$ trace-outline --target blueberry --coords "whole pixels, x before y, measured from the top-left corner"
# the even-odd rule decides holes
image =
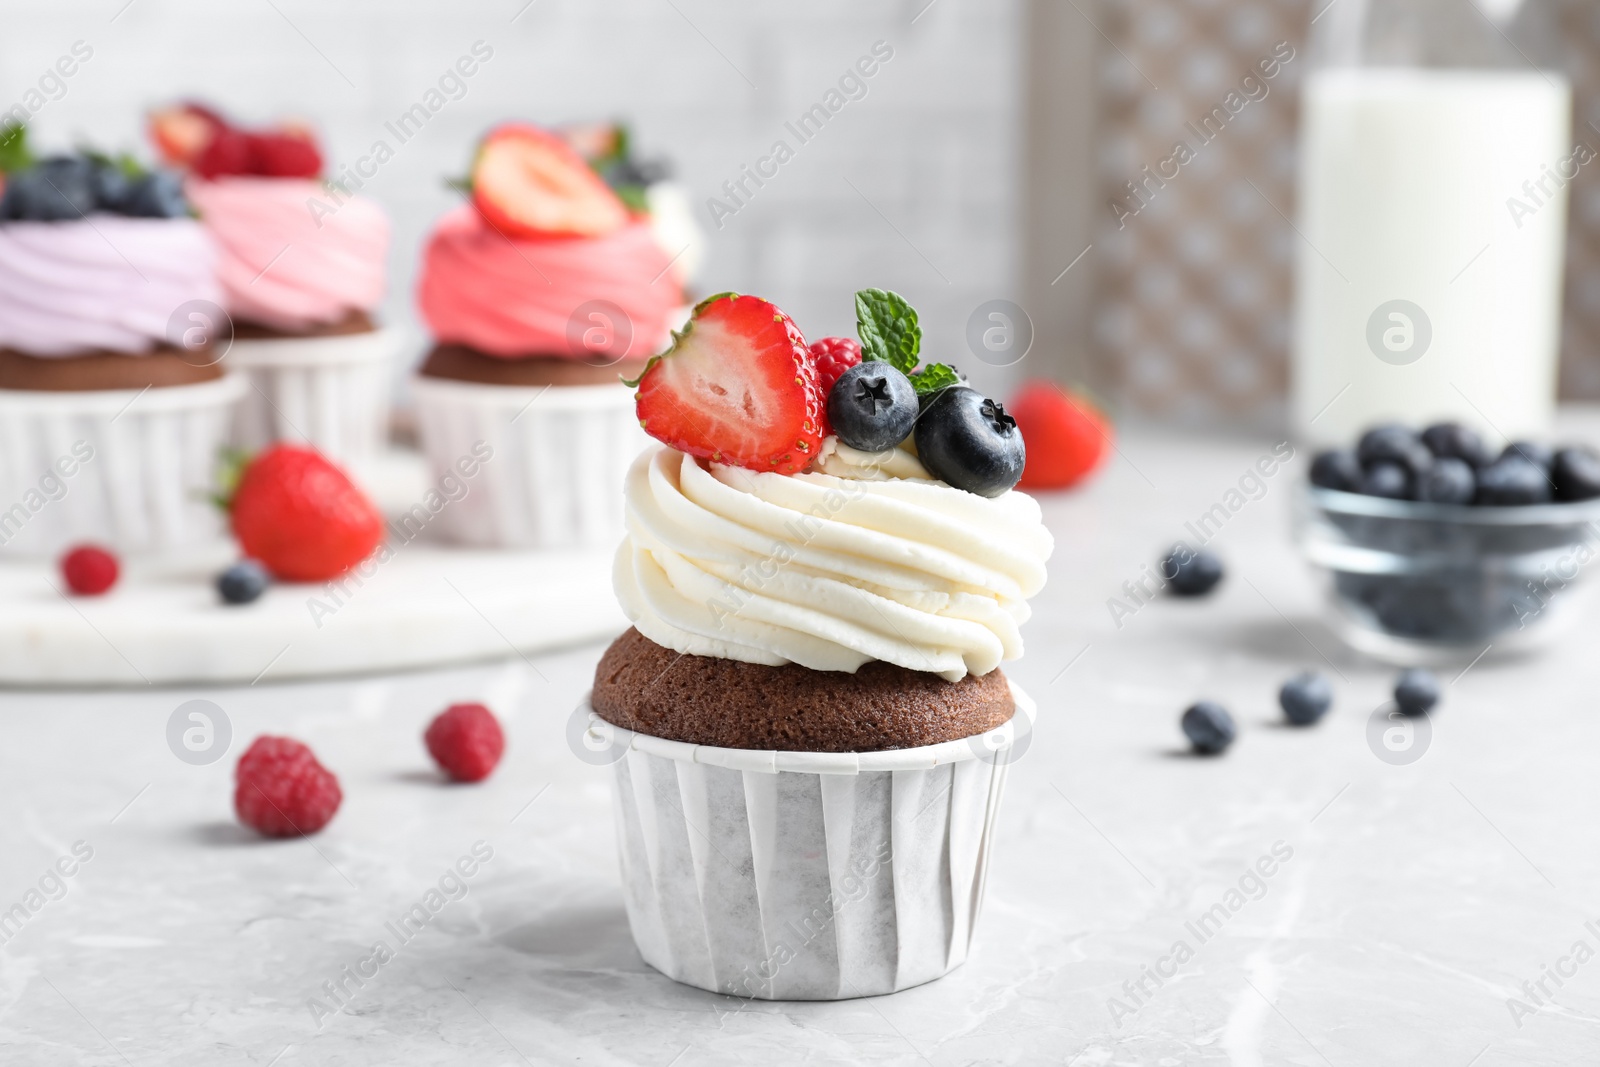
[[[142,175],[131,182],[123,208],[125,214],[137,217],[162,218],[180,218],[189,215],[189,205],[179,176],[171,171],[156,170]]]
[[[1213,755],[1223,752],[1235,739],[1236,728],[1232,718],[1227,710],[1215,702],[1203,700],[1186,709],[1181,718],[1181,729],[1197,753]]]
[[[109,159],[99,158],[92,161],[91,185],[97,209],[121,214],[125,209],[132,185],[132,180],[124,170]]]
[[[1478,472],[1476,504],[1490,506],[1517,506],[1543,503],[1550,501],[1552,488],[1544,469],[1518,456],[1503,456]]]
[[[1360,492],[1367,495],[1396,499],[1409,499],[1412,494],[1412,481],[1405,468],[1398,463],[1386,462],[1378,462],[1367,468],[1360,486]]]
[[[1546,472],[1550,471],[1553,461],[1553,453],[1550,448],[1537,442],[1520,440],[1509,443],[1498,458],[1502,460],[1514,458],[1526,461]]]
[[[1160,564],[1160,575],[1167,580],[1170,591],[1179,596],[1192,597],[1205,595],[1217,586],[1224,574],[1222,562],[1215,554],[1205,549],[1191,550],[1185,545],[1179,544],[1174,546]]]
[[[1473,502],[1476,492],[1476,477],[1473,467],[1464,459],[1453,457],[1441,457],[1422,475],[1418,487],[1418,498],[1427,502],[1465,505]]]
[[[1293,677],[1283,684],[1279,693],[1279,703],[1286,717],[1292,724],[1301,726],[1315,724],[1331,707],[1333,695],[1331,685],[1325,677],[1314,672],[1306,671]]]
[[[1369,470],[1378,463],[1399,464],[1414,479],[1431,465],[1433,457],[1415,433],[1407,427],[1394,424],[1388,424],[1373,428],[1361,436],[1357,448],[1357,456],[1363,468]]]
[[[839,440],[848,446],[868,452],[882,452],[899,444],[911,431],[917,421],[919,406],[914,387],[906,376],[888,363],[870,360],[851,368],[838,378],[827,399],[828,418]]]
[[[1600,456],[1584,446],[1559,449],[1555,454],[1552,469],[1555,499],[1565,501],[1577,501],[1600,497]]]
[[[224,603],[240,606],[254,601],[263,594],[270,582],[269,574],[260,563],[247,559],[234,564],[219,575],[215,584]]]
[[[1422,432],[1421,440],[1435,458],[1453,458],[1462,460],[1474,467],[1484,467],[1496,457],[1477,432],[1457,423],[1445,422],[1429,426]]]
[[[72,169],[41,164],[33,169],[12,174],[7,177],[5,193],[5,216],[10,219],[37,221],[58,221],[78,219],[95,209],[94,196],[87,171],[80,173]]]
[[[40,162],[34,169],[46,183],[47,189],[55,195],[52,207],[55,213],[53,217],[61,219],[76,219],[95,210],[93,178],[94,165],[86,158],[77,156],[53,156]]]
[[[919,459],[931,474],[955,487],[986,497],[996,497],[1012,488],[1020,478],[1026,461],[1023,435],[1001,404],[965,386],[951,386],[940,391],[936,399],[915,422],[914,439]]]
[[[1325,488],[1350,492],[1359,492],[1362,475],[1361,466],[1354,452],[1349,450],[1330,450],[1319,453],[1314,459],[1310,471],[1310,479],[1313,485]]]
[[[1441,697],[1441,689],[1437,678],[1432,672],[1412,667],[1401,672],[1396,682],[1393,693],[1395,702],[1401,714],[1411,717],[1424,715],[1437,705]]]

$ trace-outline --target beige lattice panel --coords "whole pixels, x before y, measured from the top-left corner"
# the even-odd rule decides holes
[[[1100,377],[1126,408],[1201,420],[1268,416],[1280,409],[1286,385],[1293,281],[1297,96],[1308,58],[1305,40],[1310,15],[1321,7],[1301,0],[1107,0],[1098,7],[1082,4],[1104,35],[1099,57],[1101,214],[1098,312],[1095,325]],[[1600,161],[1585,167],[1573,184],[1561,379],[1563,396],[1600,399]],[[1600,149],[1600,6],[1589,0],[1563,0],[1564,26],[1575,90],[1576,138]],[[1202,127],[1203,117],[1227,106],[1230,91],[1245,103],[1233,114]],[[1285,45],[1295,54],[1268,80],[1258,64],[1282,55]],[[1194,157],[1177,163],[1173,150],[1181,141]]]

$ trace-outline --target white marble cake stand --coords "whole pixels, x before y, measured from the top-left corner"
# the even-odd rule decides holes
[[[250,606],[224,606],[211,583],[232,557],[229,548],[168,564],[127,560],[117,587],[101,597],[64,597],[57,569],[49,560],[0,564],[0,686],[129,685],[267,681],[428,666],[556,648],[619,632],[627,625],[610,592],[611,552],[555,553],[466,550],[419,543],[402,546],[385,564],[369,565],[370,577],[348,579],[337,597],[320,585],[276,585]]]

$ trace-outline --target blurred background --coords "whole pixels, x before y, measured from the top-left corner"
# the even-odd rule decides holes
[[[410,329],[415,354],[423,348],[411,297],[418,253],[429,224],[454,202],[444,180],[464,172],[474,141],[493,123],[513,116],[548,123],[615,117],[629,121],[645,154],[671,157],[711,241],[699,288],[752,290],[776,300],[812,335],[849,332],[852,290],[869,284],[903,291],[922,311],[935,346],[960,347],[973,309],[996,297],[1021,303],[1036,329],[1027,369],[1091,386],[1121,412],[1201,425],[1282,422],[1290,340],[1297,105],[1309,23],[1331,4],[1290,0],[1167,3],[1150,0],[905,0],[868,7],[825,0],[781,11],[723,0],[471,0],[446,6],[409,0],[318,5],[292,0],[217,5],[191,0],[63,0],[47,6],[7,2],[11,29],[0,38],[0,102],[19,101],[78,40],[94,49],[77,74],[52,86],[30,127],[45,148],[83,142],[150,153],[141,128],[145,109],[184,96],[210,100],[247,122],[299,115],[325,137],[331,168],[352,163],[383,138],[397,150],[364,190],[391,210],[396,226],[387,320]],[[1600,171],[1586,167],[1572,185],[1561,381],[1566,398],[1600,398]],[[1282,41],[1296,55],[1160,197],[1120,228],[1115,203],[1139,175]],[[714,220],[708,202],[778,139],[880,40],[893,52],[865,88],[736,212]],[[1590,101],[1600,81],[1600,9],[1572,0],[1559,4],[1563,58],[1575,86],[1574,138],[1600,144]],[[403,145],[385,129],[479,40],[494,56]],[[1024,370],[973,366],[978,385],[1002,393]]]

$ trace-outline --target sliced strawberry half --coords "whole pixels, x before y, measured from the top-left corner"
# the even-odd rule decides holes
[[[491,132],[480,145],[471,174],[474,203],[485,219],[508,236],[572,235],[577,236],[600,236],[619,230],[629,219],[625,205],[574,149],[557,136],[527,124],[507,124]]]
[[[803,471],[816,456],[822,439],[822,403],[814,363],[805,340],[795,323],[772,303],[751,296],[723,292],[697,304],[691,320],[666,352],[653,358],[637,381],[636,406],[641,425],[653,438],[687,454],[754,470],[791,474]]]
[[[227,128],[227,123],[215,111],[193,102],[153,111],[149,118],[150,134],[160,154],[167,163],[182,167],[189,167],[199,158],[219,132]]]

